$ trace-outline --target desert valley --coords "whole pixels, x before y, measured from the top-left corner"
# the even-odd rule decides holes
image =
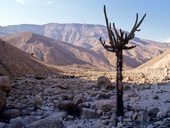
[[[51,23],[43,25],[35,25],[25,24],[0,27],[0,115],[0,128],[115,128],[116,108],[116,57],[114,53],[107,52],[102,46],[98,39],[101,37],[108,42],[107,28],[101,25],[85,24],[65,24]],[[117,125],[118,128],[166,128],[170,127],[170,43],[152,41],[136,37],[129,43],[136,45],[136,48],[123,52],[123,73],[124,103],[124,122]]]

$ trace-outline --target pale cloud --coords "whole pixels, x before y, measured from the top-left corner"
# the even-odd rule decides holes
[[[167,38],[161,42],[166,42],[170,43],[170,37],[168,38]]]
[[[22,4],[26,4],[26,1],[28,0],[14,0],[17,2]]]

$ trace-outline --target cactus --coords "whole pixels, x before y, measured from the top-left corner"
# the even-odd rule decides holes
[[[117,108],[116,112],[117,118],[117,122],[122,121],[123,121],[124,112],[123,109],[124,108],[123,103],[123,86],[122,82],[123,78],[122,74],[123,64],[123,50],[128,50],[132,49],[136,47],[135,45],[129,46],[127,46],[127,45],[131,39],[132,39],[135,37],[135,33],[136,31],[140,31],[139,27],[143,21],[146,15],[145,13],[144,15],[140,21],[138,23],[138,14],[136,14],[136,20],[134,25],[130,33],[125,32],[120,29],[119,32],[116,28],[114,22],[113,24],[109,23],[107,16],[106,9],[105,5],[104,7],[104,13],[106,24],[107,30],[108,32],[109,42],[108,44],[100,38],[100,42],[105,49],[110,52],[116,53],[117,61],[116,65],[117,65],[116,85],[117,93]]]

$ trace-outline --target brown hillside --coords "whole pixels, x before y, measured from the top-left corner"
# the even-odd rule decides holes
[[[169,70],[170,66],[170,49],[167,50],[163,53],[154,58],[147,62],[137,68],[138,69],[146,69],[144,68],[156,69],[163,68],[161,69],[166,68],[168,68]]]
[[[15,47],[8,44],[2,40],[0,40],[0,74],[3,75],[8,75],[12,77],[21,76],[25,76],[32,75],[40,77],[41,76],[47,76],[47,73],[49,70],[46,66],[37,61],[34,57],[26,53]]]
[[[22,33],[17,33],[5,36],[5,37],[2,38],[8,43],[30,54],[33,53],[36,58],[49,64],[61,66],[67,66],[86,67],[110,67],[110,65],[107,61],[94,51],[90,50],[64,42],[56,40],[37,34],[29,32],[24,32]]]

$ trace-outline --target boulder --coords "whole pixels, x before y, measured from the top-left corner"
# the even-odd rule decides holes
[[[168,112],[158,112],[157,115],[157,119],[164,119],[166,117],[167,113]]]
[[[127,77],[123,80],[126,82],[132,81],[132,78],[131,80],[130,76]]]
[[[46,117],[48,118],[41,119],[32,123],[29,124],[24,127],[25,128],[64,128],[64,126],[62,122],[56,119],[51,117]]]
[[[6,96],[5,92],[4,92],[0,90],[0,112],[4,111],[6,107]]]
[[[111,109],[116,107],[116,102],[113,100],[98,100],[100,101],[96,101],[95,103],[97,110],[103,110],[101,111],[105,112],[111,111]]]
[[[132,118],[134,112],[132,111],[128,111],[124,113],[125,118]]]
[[[73,101],[76,105],[77,104],[83,103],[84,99],[82,95],[80,94],[75,96],[74,96]]]
[[[112,90],[114,87],[112,83],[109,79],[108,77],[104,76],[100,76],[99,78],[98,76],[97,82],[97,86],[101,88],[104,87],[106,89]]]
[[[137,76],[137,78],[145,78],[145,74],[143,73],[139,73]]]
[[[155,107],[153,109],[152,107],[149,111],[148,116],[152,119],[156,118],[158,111],[159,113],[159,108]]]
[[[39,120],[36,118],[31,116],[28,116],[24,117],[17,117],[10,120],[10,124],[16,124],[21,126],[21,127],[29,124],[33,122]]]
[[[162,125],[168,128],[169,126],[170,128],[170,116],[169,118],[165,118],[163,121],[163,124]]]
[[[106,99],[110,99],[110,97],[114,94],[102,92],[99,92],[99,93],[96,97],[97,100]]]
[[[139,111],[137,115],[137,121],[142,122],[147,122],[149,118],[148,117],[148,112],[146,111]]]
[[[99,117],[98,116],[96,111],[92,109],[84,108],[82,109],[81,118],[86,119],[91,119]]]
[[[68,115],[79,116],[81,115],[82,109],[79,105],[69,101],[63,101],[65,102],[60,102],[58,106],[60,110],[64,110]]]
[[[15,118],[20,116],[20,110],[16,109],[8,109],[4,111],[1,113],[1,115],[3,118],[4,119],[10,120],[11,118]]]
[[[108,125],[109,125],[109,128],[112,127],[110,128],[114,128],[115,125],[116,127],[116,114],[114,112],[111,116],[110,121]]]
[[[3,91],[8,95],[11,89],[10,81],[8,76],[0,76],[0,90]]]
[[[132,120],[136,120],[138,113],[139,112],[135,111],[132,116]]]
[[[41,96],[40,95],[36,95],[34,98],[34,100],[33,104],[34,110],[36,110],[40,108],[41,108],[41,107],[43,100]]]
[[[154,95],[156,96],[153,96],[154,101],[155,100],[159,100],[159,96],[158,95]]]

